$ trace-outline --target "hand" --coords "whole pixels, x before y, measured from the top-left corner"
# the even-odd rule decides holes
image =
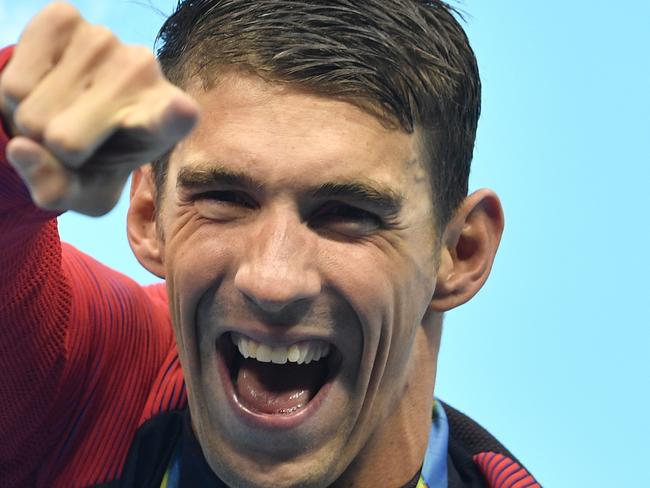
[[[153,54],[147,48],[122,44],[107,28],[87,23],[72,5],[57,2],[49,5],[33,18],[23,33],[7,66],[0,77],[0,112],[11,127],[14,137],[7,146],[7,157],[25,182],[35,203],[42,208],[53,210],[75,210],[88,215],[102,215],[114,207],[132,170],[165,154],[181,139],[186,136],[198,120],[198,106],[191,97],[165,79]]]

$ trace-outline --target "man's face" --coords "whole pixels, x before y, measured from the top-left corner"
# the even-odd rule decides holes
[[[172,154],[160,217],[164,239],[161,243],[174,326],[188,391],[194,429],[211,468],[227,482],[237,486],[323,486],[335,481],[405,398],[405,385],[417,375],[412,353],[423,340],[422,323],[435,288],[435,224],[428,174],[420,160],[418,136],[385,128],[377,119],[349,103],[323,98],[234,73],[209,90],[189,89],[202,107],[202,120],[196,129]],[[234,343],[241,335],[257,348],[258,359],[244,359]],[[317,354],[324,345],[329,355],[305,365],[294,362],[299,354]],[[260,361],[270,354],[285,365]]]

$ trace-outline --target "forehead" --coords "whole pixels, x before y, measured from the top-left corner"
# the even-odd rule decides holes
[[[410,134],[400,129],[387,128],[378,118],[348,102],[316,95],[285,85],[267,82],[254,75],[234,74],[224,77],[214,86],[206,90],[197,83],[186,89],[198,101],[202,109],[201,121],[191,135],[178,146],[171,158],[170,175],[173,179],[183,168],[213,164],[221,168],[253,175],[270,187],[298,188],[302,185],[312,187],[330,180],[352,181],[362,179],[376,182],[384,186],[405,187],[427,182],[426,172],[421,161],[420,140],[418,133]]]

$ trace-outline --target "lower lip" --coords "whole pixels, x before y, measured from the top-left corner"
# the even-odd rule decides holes
[[[241,421],[249,427],[271,431],[291,429],[300,425],[315,415],[323,404],[331,388],[336,375],[331,375],[313,398],[308,402],[306,406],[291,414],[265,414],[251,411],[240,403],[236,394],[233,383],[230,377],[230,372],[222,353],[217,350],[217,366],[222,383],[224,386],[227,399],[232,409]]]

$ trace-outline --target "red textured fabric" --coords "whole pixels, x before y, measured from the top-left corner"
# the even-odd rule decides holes
[[[186,398],[168,311],[164,284],[143,287],[59,240],[55,214],[36,209],[25,187],[5,158],[7,136],[0,132],[0,302],[0,483],[2,487],[82,487],[118,478],[138,425],[156,413],[184,407]],[[11,53],[11,49],[0,51],[0,70],[4,66]]]
[[[541,486],[526,469],[510,458],[500,453],[488,452],[482,452],[472,457],[477,464],[490,488],[541,488]]]

